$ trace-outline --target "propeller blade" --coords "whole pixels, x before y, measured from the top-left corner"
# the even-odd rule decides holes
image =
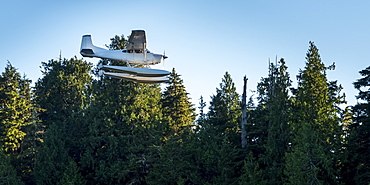
[[[163,58],[163,59],[167,59],[168,58],[165,54],[165,50],[164,49]]]
[[[165,55],[165,51],[164,49],[163,58],[163,68],[164,66],[164,62],[166,58],[169,58]]]

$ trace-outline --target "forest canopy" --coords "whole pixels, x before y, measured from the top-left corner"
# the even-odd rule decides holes
[[[357,98],[360,103],[343,108],[346,102],[342,86],[336,81],[329,81],[326,70],[334,70],[334,65],[326,66],[322,60],[317,47],[313,42],[309,42],[305,65],[297,76],[297,87],[293,87],[287,63],[283,58],[269,64],[268,77],[262,77],[257,86],[257,90],[243,109],[242,98],[237,92],[231,74],[226,71],[209,102],[204,102],[201,96],[197,105],[193,105],[180,74],[174,68],[169,76],[170,80],[163,89],[157,84],[142,84],[106,77],[99,73],[99,67],[76,57],[69,59],[50,60],[41,64],[42,74],[32,88],[32,81],[22,76],[9,61],[0,77],[0,184],[92,184],[354,184],[370,184],[370,66],[359,72],[362,77],[353,83],[358,92]],[[116,36],[111,39],[110,49],[124,49],[127,41],[123,36]],[[241,125],[242,113],[247,115],[245,129],[246,135],[242,135]],[[104,59],[98,64],[111,65],[126,65],[121,63]],[[246,140],[246,145],[242,146],[242,139]]]

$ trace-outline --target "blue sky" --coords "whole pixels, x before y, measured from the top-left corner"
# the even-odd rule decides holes
[[[197,1],[193,0],[183,1],[149,1],[145,0],[139,1],[71,1],[13,0],[0,3],[0,39],[1,43],[0,56],[0,71],[4,71],[8,59],[22,73],[35,82],[41,76],[40,67],[42,61],[57,59],[61,50],[63,58],[82,57],[79,53],[82,34],[92,34],[93,43],[101,47],[110,43],[110,38],[116,35],[129,35],[132,29],[145,29],[147,34],[148,48],[152,51],[162,53],[164,49],[169,58],[164,63],[154,67],[170,70],[174,67],[181,74],[188,92],[197,108],[199,96],[203,95],[207,104],[226,71],[230,72],[238,91],[241,95],[244,74],[249,78],[248,89],[255,90],[260,78],[267,75],[268,60],[283,57],[286,61],[291,78],[295,84],[298,70],[304,68],[306,54],[310,41],[314,41],[319,50],[323,62],[327,65],[336,62],[336,70],[328,72],[328,80],[336,80],[343,85],[349,104],[355,104],[357,91],[353,87],[352,83],[360,77],[359,71],[370,65],[369,55],[370,51],[370,1],[364,1],[319,0],[305,1],[294,0],[276,1],[271,0],[257,1]],[[97,59],[86,58],[88,62],[97,63]]]

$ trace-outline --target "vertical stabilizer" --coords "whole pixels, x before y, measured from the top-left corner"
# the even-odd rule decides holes
[[[85,57],[92,57],[94,55],[94,51],[95,47],[92,42],[91,35],[83,35],[82,39],[81,46],[80,54]]]

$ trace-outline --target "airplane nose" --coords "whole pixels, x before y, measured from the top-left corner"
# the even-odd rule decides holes
[[[168,57],[164,55],[163,54],[163,59],[167,59]]]

